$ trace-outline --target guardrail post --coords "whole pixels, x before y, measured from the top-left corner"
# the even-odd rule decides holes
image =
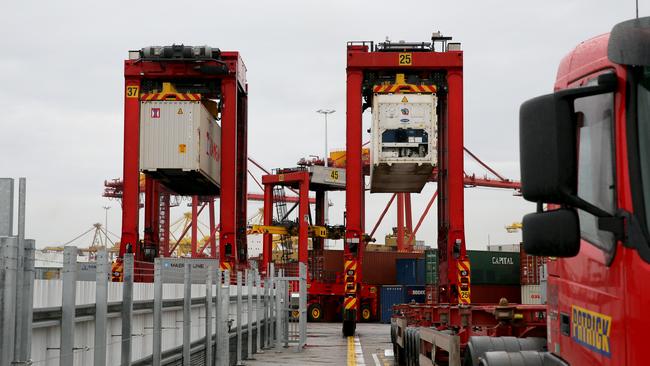
[[[94,366],[106,366],[107,342],[107,333],[106,329],[107,325],[108,282],[108,257],[106,249],[102,248],[97,252],[96,261],[96,277],[95,322],[94,351]]]
[[[258,270],[255,274],[255,291],[257,299],[256,314],[256,353],[262,353],[261,337],[262,321],[263,316],[262,315],[263,308],[262,307],[262,300],[261,277]]]
[[[16,309],[15,305],[16,291],[15,283],[17,267],[17,259],[16,255],[18,243],[16,237],[0,237],[0,247],[3,265],[2,267],[3,279],[0,300],[2,303],[2,314],[0,317],[0,322],[2,338],[0,340],[0,365],[8,365],[12,362],[13,358]]]
[[[154,263],[154,292],[153,323],[152,346],[153,346],[152,353],[152,362],[153,366],[161,366],[162,358],[162,317],[163,283],[163,274],[162,276],[163,267],[162,258],[155,258]]]
[[[191,356],[191,283],[192,285],[191,276],[191,260],[185,258],[184,263],[184,295],[183,318],[183,344],[182,348],[183,366],[190,366]]]
[[[237,306],[236,315],[237,337],[237,356],[236,354],[237,365],[243,365],[242,358],[242,307],[243,303],[242,298],[242,272],[237,270]]]
[[[253,283],[252,272],[250,269],[246,269],[245,273],[246,277],[247,295],[247,328],[247,359],[253,359],[253,354],[252,350],[253,346],[252,342],[253,338],[253,290],[252,292],[253,287],[252,285]]]
[[[277,336],[276,331],[276,323],[277,319],[276,308],[276,294],[275,287],[276,283],[275,279],[275,270],[274,263],[270,263],[270,273],[269,282],[270,280],[269,289],[269,312],[270,324],[269,331],[270,343],[270,347],[275,347],[275,340]]]
[[[121,320],[122,320],[121,343],[121,366],[128,366],[131,364],[132,330],[133,297],[134,267],[134,253],[125,253],[123,259],[123,276]]]
[[[205,348],[205,366],[211,366],[213,363],[212,340],[212,323],[213,319],[212,314],[212,289],[213,283],[212,279],[213,269],[209,264],[206,279],[206,294],[205,315],[206,319],[205,328],[206,339]]]
[[[270,310],[269,291],[270,282],[268,277],[264,279],[264,309],[263,307],[264,317],[264,348],[266,349],[270,348],[270,336],[269,332],[270,328],[270,318],[269,314]]]
[[[73,352],[74,344],[75,317],[76,303],[76,288],[77,266],[77,248],[72,246],[64,247],[63,259],[62,312],[60,342],[60,357],[59,366],[72,366],[74,358]]]
[[[307,269],[305,264],[301,262],[299,265],[299,308],[299,350],[302,350],[306,343],[307,314]]]

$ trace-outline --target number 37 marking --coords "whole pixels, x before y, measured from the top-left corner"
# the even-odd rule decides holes
[[[129,98],[138,98],[139,96],[139,87],[137,86],[127,86],[126,89],[126,97]]]
[[[399,65],[412,65],[412,54],[410,53],[400,53],[399,56]]]

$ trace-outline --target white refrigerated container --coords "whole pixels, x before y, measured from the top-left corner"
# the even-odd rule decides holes
[[[437,165],[437,97],[433,94],[377,94],[373,96],[371,139],[371,174],[370,187],[372,193],[420,192],[431,176],[433,168]]]
[[[200,101],[142,101],[140,111],[140,170],[159,180],[166,186],[179,194],[188,195],[216,195],[220,191],[221,145],[221,129],[214,117]]]

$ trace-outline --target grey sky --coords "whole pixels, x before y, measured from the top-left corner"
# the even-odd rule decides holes
[[[5,4],[0,29],[0,176],[28,178],[28,236],[36,239],[38,247],[65,242],[104,218],[103,206],[108,202],[101,195],[103,180],[121,176],[122,164],[123,61],[129,49],[176,43],[213,46],[226,50],[240,50],[248,67],[249,95],[249,154],[268,168],[293,166],[300,157],[323,153],[323,121],[314,110],[325,107],[338,110],[330,116],[329,133],[330,148],[344,147],[345,45],[347,40],[403,40],[426,41],[436,29],[460,42],[465,53],[465,145],[507,177],[518,178],[517,116],[520,103],[528,98],[551,91],[559,60],[582,40],[609,31],[614,24],[634,16],[634,1],[546,1],[322,1],[194,2],[189,5],[176,1],[107,1],[99,3],[84,1],[16,1]],[[493,243],[519,242],[519,234],[507,234],[503,227],[533,208],[507,190],[467,189],[465,196],[466,235],[469,248],[483,248],[489,235]],[[370,230],[389,195],[368,196],[366,227]],[[418,237],[430,243],[436,239],[434,206]],[[334,194],[331,222],[342,222],[344,195]],[[422,196],[414,196],[414,214],[416,219],[436,187],[431,184]],[[119,203],[110,202],[109,229],[117,233],[120,220]],[[395,221],[393,212],[378,232],[379,243]],[[467,160],[467,172],[486,173]],[[641,2],[640,15],[646,14],[646,2]],[[250,204],[250,217],[259,204]],[[259,190],[251,181],[249,191]]]

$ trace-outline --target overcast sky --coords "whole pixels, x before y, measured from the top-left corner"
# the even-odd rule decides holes
[[[0,177],[28,177],[27,236],[37,240],[37,246],[62,244],[104,219],[103,205],[110,204],[108,229],[118,234],[121,218],[119,203],[101,197],[104,179],[121,177],[123,136],[123,62],[129,50],[151,45],[204,45],[240,51],[248,68],[249,96],[249,154],[268,168],[292,167],[300,157],[323,154],[324,124],[316,109],[332,108],[338,111],[329,117],[329,148],[345,147],[345,46],[347,40],[391,40],[427,41],[437,29],[462,43],[464,53],[465,145],[507,177],[518,179],[518,107],[524,100],[551,91],[559,60],[582,40],[609,31],[614,24],[634,16],[634,0],[532,1],[221,1],[184,3],[176,1],[26,1],[4,3],[0,30]],[[518,242],[521,234],[508,234],[503,228],[534,208],[509,191],[474,188],[465,190],[466,241],[469,248],[483,248],[489,239],[493,244]],[[366,227],[369,232],[390,195],[367,195]],[[419,232],[418,239],[436,243],[436,210],[434,206]],[[332,195],[331,222],[342,223],[344,194]],[[420,196],[414,196],[414,215],[417,219],[436,186],[431,183]],[[379,243],[395,221],[394,209],[378,230]],[[466,172],[487,173],[466,159]],[[647,1],[641,1],[640,16],[647,15]],[[249,216],[253,215],[260,204],[250,204]],[[257,192],[258,188],[250,181],[248,191]],[[173,212],[178,217],[186,208]]]

